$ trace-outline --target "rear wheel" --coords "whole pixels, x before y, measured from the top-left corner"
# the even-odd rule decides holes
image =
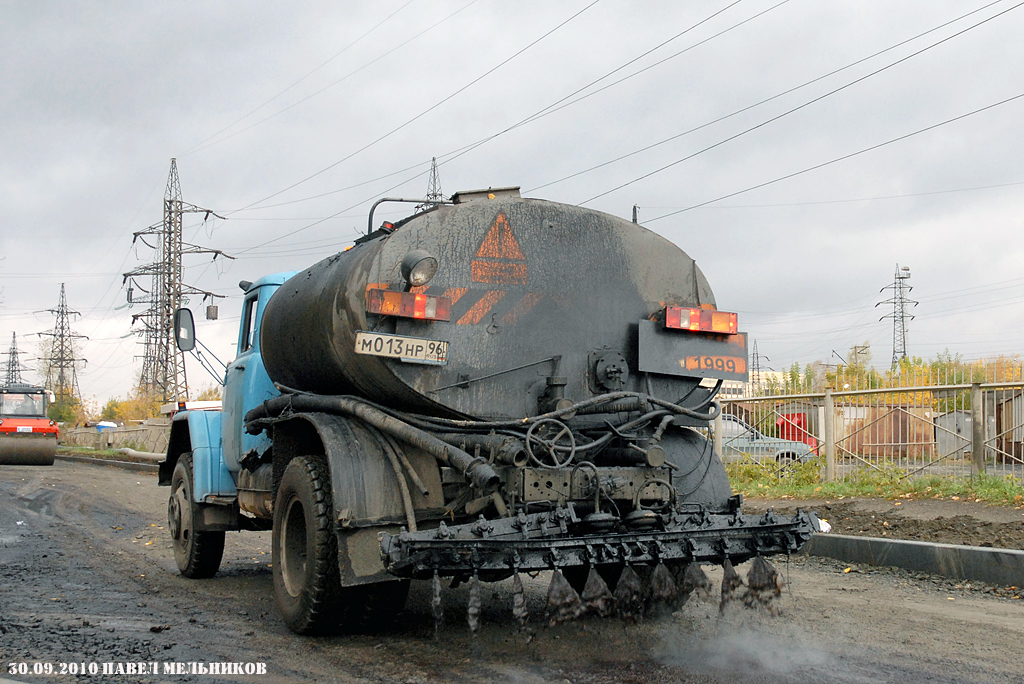
[[[278,606],[289,629],[300,634],[313,634],[337,631],[370,631],[388,626],[403,608],[409,591],[409,581],[399,581],[344,587],[340,583],[338,541],[333,524],[333,506],[327,470],[319,460],[308,457],[297,457],[289,463],[283,474],[274,509],[273,540],[272,544],[274,589]]]
[[[176,563],[182,575],[195,579],[214,577],[219,568],[224,549],[225,535],[224,531],[197,531],[195,527],[201,511],[193,496],[193,470],[191,453],[184,453],[179,458],[172,475],[170,496],[168,504],[168,520]]]
[[[332,508],[326,474],[315,460],[305,457],[297,457],[288,464],[282,477],[274,508],[272,544],[273,578],[276,602],[289,628],[300,635],[327,631],[338,624],[341,589],[339,580],[337,542],[332,523]]]

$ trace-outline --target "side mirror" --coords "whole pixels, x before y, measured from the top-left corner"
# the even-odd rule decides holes
[[[173,318],[173,323],[176,345],[179,350],[183,352],[192,351],[195,347],[195,326],[193,314],[189,308],[180,308],[175,311]]]

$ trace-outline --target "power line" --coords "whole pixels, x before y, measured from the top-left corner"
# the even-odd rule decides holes
[[[524,192],[531,192],[557,184],[637,155],[718,123],[794,92],[846,70],[943,28],[1002,1],[996,0],[981,7],[900,42],[798,85],[722,116],[623,155],[560,178],[528,189]],[[614,85],[622,81],[617,81]]]
[[[344,47],[318,66],[270,98],[235,121],[186,150],[181,156],[186,156],[217,144],[248,130],[326,90],[325,88],[246,128],[207,145],[213,139],[240,123],[292,89],[304,81],[368,36],[415,1],[408,1]],[[378,61],[374,60],[330,85],[332,86]],[[393,52],[396,47],[377,59]]]
[[[1024,181],[1008,183],[924,192],[857,198],[800,202],[735,205],[720,205],[707,208],[714,209],[779,208],[801,206],[808,206],[853,203],[929,196],[1012,187],[1024,185]],[[684,207],[672,206],[657,206],[645,205],[645,208],[654,209],[680,209]]]
[[[686,34],[743,0],[735,0],[728,5],[614,69],[512,125],[498,132],[469,144],[439,155],[443,160],[440,165],[446,164],[488,142],[502,135],[583,100],[659,65],[744,24],[785,3],[782,2],[680,51],[589,94],[567,103],[564,102]],[[421,162],[357,184],[302,198],[274,204],[255,207],[251,205],[231,212],[261,210],[320,198],[359,187],[415,169],[427,162]],[[260,204],[262,200],[253,204]]]
[[[825,167],[906,139],[1008,103],[1024,97],[1024,92],[943,121],[891,139],[804,169],[762,183],[675,211],[671,212],[649,219],[646,223],[652,222],[711,204],[715,202],[742,194]]]
[[[878,74],[913,58],[1009,12],[1021,6],[1022,2],[916,51],[869,73],[788,110],[677,160],[592,197],[579,204],[584,205],[604,196],[650,177],[759,129],[868,79]],[[666,214],[659,218],[672,214]]]
[[[442,99],[398,126],[322,169],[283,189],[254,202],[241,209],[247,209],[286,192],[314,178],[339,165],[393,135],[468,89],[554,33],[597,4],[601,0],[593,0],[589,4],[505,59]]]
[[[598,89],[567,102],[570,99],[690,32],[743,1],[736,0],[657,45],[624,63],[616,68],[514,124],[496,133],[442,156],[447,157],[441,164],[446,164],[463,155],[498,137],[584,100],[667,62],[747,23],[788,2],[784,0],[758,13],[658,61]],[[533,188],[526,191],[531,192],[538,188]]]

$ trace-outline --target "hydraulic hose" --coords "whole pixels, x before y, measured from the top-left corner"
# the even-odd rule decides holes
[[[248,431],[257,433],[262,430],[262,426],[250,425],[260,420],[275,417],[289,410],[296,412],[320,412],[329,414],[354,416],[407,444],[417,447],[434,456],[437,460],[458,470],[476,487],[486,492],[493,490],[501,483],[500,477],[487,462],[437,438],[354,397],[347,396],[296,393],[282,395],[268,400],[246,413],[245,420]]]

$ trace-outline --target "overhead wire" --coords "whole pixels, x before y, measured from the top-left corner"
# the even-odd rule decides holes
[[[739,27],[788,2],[784,0],[690,46],[641,69],[576,99],[566,102],[570,99],[699,27],[743,1],[735,0],[729,4],[621,65],[545,107],[498,132],[458,149],[439,156],[442,160],[438,165],[444,165],[507,133],[568,107],[641,74]]]
[[[628,153],[549,182],[529,188],[526,192],[531,192],[551,186],[632,157],[723,121],[785,96],[820,81],[865,62],[959,21],[1004,0],[994,0],[985,5],[888,47],[810,80],[722,116]]]
[[[252,126],[208,145],[206,144],[215,138],[243,121],[268,105],[306,80],[353,47],[407,7],[417,0],[409,0],[394,11],[319,65],[261,104],[230,124],[196,144],[184,152],[180,156],[184,157],[216,144],[247,130]],[[371,62],[345,77],[346,78],[373,63]],[[408,41],[387,52],[385,55],[407,44]],[[268,119],[265,119],[252,125],[257,125]],[[322,90],[314,94],[319,94]]]
[[[439,166],[444,165],[486,143],[522,126],[526,125],[580,101],[640,74],[738,27],[789,1],[785,0],[699,42],[589,94],[567,103],[564,102],[688,33],[742,1],[735,0],[726,6],[603,75],[512,125],[489,136],[436,156],[440,161]],[[254,211],[317,199],[369,184],[431,163],[431,159],[423,162],[353,185],[306,197],[270,205],[250,206],[234,211]]]
[[[706,208],[713,209],[779,208],[786,207],[824,205],[854,203],[939,195],[1012,187],[1024,185],[1024,181],[998,184],[913,193],[856,198],[799,202],[732,205],[718,205]],[[659,206],[645,205],[644,209],[681,209],[685,207],[671,206]]]
[[[330,170],[390,137],[457,96],[536,45],[572,21],[597,4],[601,0],[592,0],[591,2],[508,57],[424,110],[397,126],[320,170],[290,185],[285,188],[243,207],[242,209],[250,208],[282,194]]]
[[[652,218],[645,221],[649,223],[701,207],[725,199],[768,186],[866,153],[964,119],[1017,100],[1024,96],[1023,92],[1010,97],[943,121],[891,139],[804,169],[710,200]]]

